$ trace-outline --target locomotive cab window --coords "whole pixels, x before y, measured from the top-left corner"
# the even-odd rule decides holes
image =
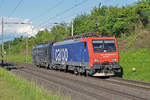
[[[115,40],[94,40],[92,41],[94,52],[116,52]]]

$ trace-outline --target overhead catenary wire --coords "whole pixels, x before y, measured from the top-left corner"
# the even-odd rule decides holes
[[[58,17],[65,14],[66,13],[79,6],[88,1],[89,0],[84,0],[80,2],[79,3],[74,5],[74,6],[71,7],[66,9],[63,11],[57,14],[56,15],[49,18],[45,21],[37,26],[37,27],[41,27],[42,25],[42,28],[45,24],[46,23],[50,20]],[[44,25],[43,26],[43,24],[44,24]]]
[[[52,7],[49,8],[44,11],[38,15],[34,17],[30,18],[33,20],[35,20],[39,18],[49,12],[56,8],[64,2],[64,0],[62,0],[60,1]]]
[[[76,16],[78,13],[77,11],[77,13],[68,15],[68,16],[61,17],[60,20],[64,20],[64,19],[72,17],[72,18]],[[47,27],[48,26],[52,24],[53,23],[45,23],[47,24],[43,24],[43,26]],[[90,8],[86,8],[86,10],[89,10],[93,8],[94,7]],[[54,24],[55,24],[55,23],[54,22]]]
[[[64,19],[72,17],[72,18],[76,18],[76,17],[78,13],[77,11],[77,13],[68,15],[63,17],[61,17],[58,19],[64,21]],[[83,11],[90,11],[94,9],[94,7],[88,7],[90,8],[85,8]],[[97,20],[97,18],[94,19],[93,17],[93,19],[89,18],[88,18],[84,21],[93,20]],[[102,5],[101,1],[98,5],[98,7],[101,7]],[[80,15],[84,14],[83,15],[88,13],[82,12],[84,13],[80,12],[82,13]],[[107,2],[107,1],[106,0],[106,2]]]
[[[59,20],[64,20],[64,19],[72,17],[73,18],[75,18],[75,14],[76,15],[79,13],[77,12],[78,13],[68,15],[63,17],[60,17]],[[97,20],[99,18],[88,18],[84,21],[93,20]],[[88,11],[93,9],[93,7],[88,7],[90,8],[85,8],[84,11]],[[47,22],[47,23],[42,25],[42,27],[48,26],[49,24],[49,22]],[[101,1],[98,5],[99,8],[101,5]],[[80,15],[85,14],[85,12],[84,12]],[[84,4],[86,4],[85,2]],[[58,17],[59,17],[59,16],[58,15]],[[64,22],[65,21],[63,21],[63,22]]]
[[[63,11],[59,13],[52,17],[48,18],[45,22],[47,22],[52,19],[54,18],[58,18],[57,17],[62,15],[70,11],[75,8],[88,1],[89,0],[85,0],[81,2]],[[38,25],[41,26],[43,24]]]
[[[15,12],[19,6],[23,1],[24,0],[20,0],[12,11],[8,17],[12,16]]]
[[[77,13],[68,15],[63,17],[59,18],[60,20],[64,20],[64,19],[77,16],[78,12]],[[84,10],[88,11],[94,8],[92,7],[88,8],[84,9]],[[82,13],[81,12],[81,14],[82,14]]]
[[[69,17],[73,17],[74,14],[70,14],[70,15],[59,18],[62,20],[65,19]],[[85,19],[85,21],[92,20],[98,20],[98,18],[89,18],[89,17]],[[42,25],[45,27],[50,26],[48,25],[52,25],[53,24],[49,22],[45,24]],[[88,8],[84,9],[84,10],[88,11],[93,9],[93,7]],[[101,6],[101,2],[98,6],[100,7]],[[78,14],[77,12],[75,15]],[[97,24],[98,23],[94,24],[97,25]],[[71,22],[70,24],[72,25]],[[59,22],[58,24],[60,24]],[[69,24],[68,22],[67,24]],[[84,13],[83,12],[83,14],[84,14]],[[74,15],[74,17],[75,17],[75,16]]]

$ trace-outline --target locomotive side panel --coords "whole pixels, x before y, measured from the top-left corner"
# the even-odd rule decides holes
[[[72,64],[78,66],[83,66],[87,68],[88,68],[89,64],[89,57],[87,45],[85,48],[84,46],[84,42],[80,42],[78,43],[72,44],[72,55],[71,53],[72,57]]]
[[[85,67],[85,65],[88,69],[89,57],[88,52],[88,48],[86,47],[84,47],[84,42],[79,42],[81,41],[73,43],[69,44],[71,43],[68,44],[56,45],[53,46],[53,55],[52,60],[53,58],[53,64],[60,64],[72,66],[81,66]]]
[[[53,64],[63,64],[69,61],[70,61],[71,57],[70,54],[71,50],[70,52],[71,48],[70,50],[70,45],[56,45],[58,46],[53,46],[52,57]]]

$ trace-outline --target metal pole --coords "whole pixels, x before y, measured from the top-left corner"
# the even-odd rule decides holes
[[[12,22],[8,23],[10,22],[6,22],[4,23],[3,18],[2,16],[2,23],[1,21],[2,27],[2,41],[1,54],[2,59],[1,62],[2,66],[4,63],[4,31],[3,33],[4,24],[25,24],[29,24],[31,23],[27,23],[21,22],[22,23],[14,22],[10,23]],[[28,61],[28,35],[27,33],[26,44],[26,64]]]
[[[26,42],[26,63],[28,63],[28,35],[27,33]]]
[[[28,63],[28,33],[25,35],[27,35],[26,40],[26,63]],[[31,35],[33,32],[33,28],[31,24]]]
[[[4,35],[3,31],[4,25],[3,27],[4,22],[3,21],[3,16],[2,19],[2,24],[1,22],[2,26],[2,41],[1,54],[2,58],[1,63],[3,66],[4,62]]]
[[[72,21],[72,37],[74,34],[73,32],[74,30],[73,27],[74,29],[73,24],[73,19]]]

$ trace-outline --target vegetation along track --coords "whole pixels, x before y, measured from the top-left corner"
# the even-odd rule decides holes
[[[15,73],[20,72],[22,73],[20,74],[25,74],[29,76],[27,77],[35,76],[33,77],[39,78],[35,81],[38,83],[38,79],[39,80],[43,81],[43,85],[47,84],[47,88],[48,87],[52,86],[59,87],[60,92],[64,92],[68,91],[69,95],[71,95],[71,98],[77,100],[81,100],[85,99],[86,100],[90,99],[97,100],[149,100],[150,96],[150,89],[147,82],[144,87],[141,85],[135,85],[133,84],[134,82],[131,84],[126,84],[129,83],[124,80],[124,83],[114,78],[108,79],[90,78],[92,77],[85,78],[87,77],[76,76],[72,74],[68,73],[61,72],[52,70],[48,70],[40,68],[37,68],[36,66],[29,64],[28,65],[26,64],[17,63],[16,66],[22,67],[22,69],[14,71]]]

